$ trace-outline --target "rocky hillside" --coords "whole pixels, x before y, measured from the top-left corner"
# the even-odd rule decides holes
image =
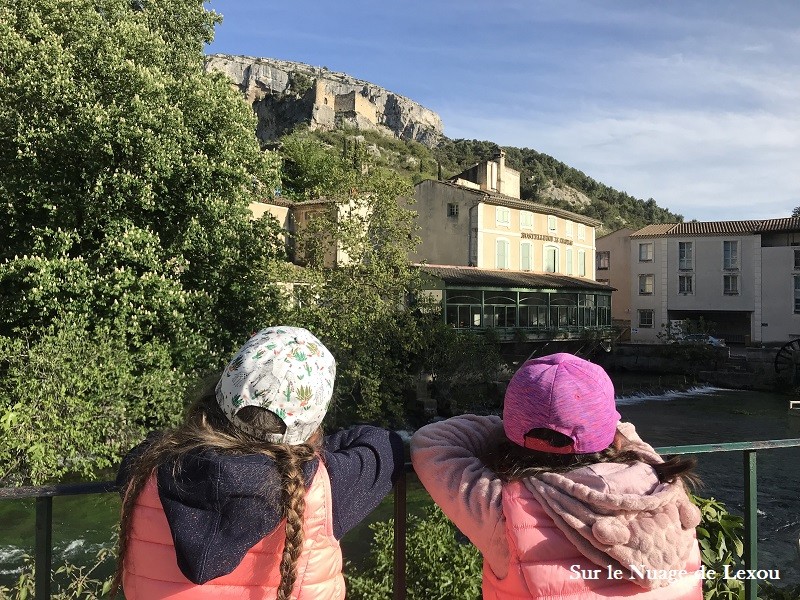
[[[395,170],[415,183],[427,178],[450,177],[479,162],[491,158],[500,148],[495,142],[474,140],[452,140],[445,137],[440,116],[411,100],[368,82],[340,73],[302,63],[273,59],[213,54],[206,58],[205,69],[224,73],[252,106],[258,117],[257,135],[264,144],[277,141],[300,124],[306,124],[311,132],[333,148],[339,149],[353,143],[361,146],[375,164]],[[600,235],[624,227],[639,228],[647,224],[682,221],[683,217],[657,205],[654,199],[641,200],[610,187],[550,156],[529,148],[504,147],[508,166],[521,171],[521,198],[562,208],[603,221]]]
[[[360,129],[373,129],[389,133],[401,139],[419,142],[429,147],[435,146],[442,137],[442,123],[438,114],[407,98],[365,81],[340,73],[302,63],[263,58],[213,54],[206,57],[205,70],[222,72],[234,83],[252,106],[259,118],[257,134],[262,143],[274,141],[300,123],[307,123],[311,129],[325,130],[348,125]]]

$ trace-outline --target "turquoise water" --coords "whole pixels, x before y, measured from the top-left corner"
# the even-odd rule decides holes
[[[790,418],[787,411],[788,399],[780,395],[709,388],[696,388],[688,391],[653,395],[639,394],[618,399],[618,407],[623,419],[634,423],[643,439],[655,446],[666,446],[800,437],[800,419]],[[800,583],[800,559],[798,553],[798,539],[800,535],[800,447],[760,452],[758,456],[759,514],[759,568],[781,570],[782,583]],[[119,498],[115,493],[77,497],[54,498],[53,519],[54,569],[65,560],[78,564],[91,564],[99,549],[109,545],[119,512]],[[0,501],[0,586],[13,583],[22,566],[22,555],[33,552],[34,528],[34,501]],[[698,492],[704,496],[713,496],[727,503],[731,510],[739,514],[743,512],[743,477],[741,452],[699,456],[698,470],[706,486]],[[346,559],[358,563],[368,554],[371,533],[366,523],[347,535],[343,544]],[[414,479],[409,485],[409,510],[418,513],[429,501]],[[390,518],[392,514],[391,496],[370,516],[370,521]]]

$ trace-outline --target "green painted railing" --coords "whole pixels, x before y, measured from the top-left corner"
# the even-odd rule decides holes
[[[36,571],[35,596],[36,600],[49,600],[51,596],[52,568],[52,497],[59,496],[115,492],[114,482],[98,482],[96,483],[70,484],[36,487],[0,488],[0,499],[36,499],[35,550],[35,567]],[[661,454],[696,454],[726,452],[741,452],[743,456],[745,523],[744,569],[757,570],[757,452],[765,450],[800,446],[800,438],[791,439],[666,447],[655,448]],[[406,600],[406,476],[404,472],[396,484],[394,491],[394,600]],[[745,580],[745,599],[757,600],[757,580]],[[413,472],[411,466],[407,465],[406,471]]]

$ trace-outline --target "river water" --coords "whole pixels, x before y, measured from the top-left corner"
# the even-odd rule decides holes
[[[625,396],[625,386],[617,381],[617,389],[623,392],[618,401],[618,408],[624,420],[634,423],[641,437],[654,446],[663,446],[790,438],[800,437],[800,418],[788,416],[788,397],[765,393],[702,388],[649,395],[641,393]],[[800,447],[758,452],[758,511],[759,568],[780,570],[782,585],[800,583],[800,554],[798,550],[800,525]],[[66,559],[77,564],[91,564],[95,555],[109,540],[118,515],[119,503],[116,494],[54,498],[54,568]],[[11,585],[20,571],[24,553],[32,554],[34,533],[34,506],[32,501],[0,501],[0,585]],[[724,502],[732,512],[742,515],[744,506],[742,456],[741,451],[698,456],[698,470],[706,486],[698,491],[701,496],[712,496]],[[364,554],[368,530],[362,528],[348,534],[344,553],[351,559]],[[383,515],[389,515],[389,499],[379,512]]]

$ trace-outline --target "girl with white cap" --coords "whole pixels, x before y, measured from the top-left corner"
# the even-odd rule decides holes
[[[484,555],[483,599],[529,598],[579,600],[636,598],[640,600],[698,600],[702,599],[700,557],[694,530],[700,519],[699,510],[688,500],[683,481],[691,479],[692,461],[676,458],[665,461],[637,436],[632,424],[619,422],[620,416],[615,407],[613,385],[602,367],[569,354],[561,353],[527,361],[514,375],[506,390],[503,417],[466,415],[427,425],[416,432],[411,440],[412,462],[421,481],[441,509]]]
[[[191,407],[184,423],[173,430],[151,435],[125,457],[117,479],[123,499],[115,590],[122,586],[127,600],[193,599],[343,599],[345,595],[339,539],[375,508],[390,490],[403,464],[403,443],[397,434],[372,426],[359,426],[323,437],[320,427],[332,397],[335,374],[335,359],[320,341],[305,329],[278,325],[258,332],[242,347],[227,366],[218,382]]]

